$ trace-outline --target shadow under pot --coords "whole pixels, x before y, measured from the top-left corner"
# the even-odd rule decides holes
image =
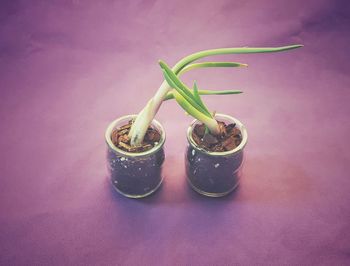
[[[210,197],[222,197],[236,189],[239,183],[241,165],[243,165],[243,151],[247,141],[247,131],[243,124],[238,120],[230,116],[221,114],[216,114],[215,118],[219,121],[229,124],[233,124],[241,131],[241,141],[239,145],[232,150],[216,152],[212,152],[200,147],[193,139],[193,131],[196,125],[201,124],[198,120],[194,120],[188,129],[187,134],[188,145],[185,158],[187,179],[192,189],[201,194]]]
[[[154,129],[159,132],[160,138],[158,142],[155,142],[153,147],[147,151],[139,152],[127,152],[118,147],[113,143],[112,136],[113,132],[126,125],[137,116],[135,115],[128,115],[117,119],[110,124],[107,129],[105,135],[105,139],[108,147],[107,156],[108,168],[111,182],[116,191],[125,196],[131,198],[142,198],[152,194],[160,187],[163,180],[162,175],[162,165],[165,157],[164,153],[165,131],[161,124],[154,119],[151,124],[152,129]]]

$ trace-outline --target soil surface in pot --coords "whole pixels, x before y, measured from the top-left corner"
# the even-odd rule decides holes
[[[232,150],[236,148],[240,144],[242,140],[242,136],[241,132],[235,123],[227,124],[224,122],[218,121],[219,126],[220,130],[220,134],[216,136],[213,135],[208,132],[206,132],[206,128],[204,124],[199,124],[195,125],[194,129],[192,132],[192,137],[196,144],[201,148],[208,151],[213,152],[223,152]]]
[[[151,126],[148,127],[147,132],[143,141],[141,145],[133,147],[130,144],[130,140],[128,136],[131,127],[133,122],[131,119],[127,124],[113,130],[112,133],[111,139],[114,145],[122,150],[129,152],[136,152],[134,153],[143,152],[149,150],[158,144],[161,138],[161,136],[158,130],[157,130]]]

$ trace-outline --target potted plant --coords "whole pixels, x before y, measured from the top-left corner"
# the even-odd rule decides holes
[[[214,112],[210,112],[202,100],[199,93],[196,82],[194,82],[192,91],[182,82],[168,65],[161,61],[159,63],[162,69],[164,77],[170,87],[175,88],[174,97],[178,103],[187,113],[195,118],[187,130],[187,137],[188,143],[185,160],[187,179],[191,187],[197,192],[203,195],[211,197],[221,197],[226,195],[233,191],[239,184],[239,180],[240,170],[243,163],[243,151],[248,139],[247,131],[244,125],[237,119],[228,115],[218,114]],[[299,44],[293,48],[302,47]]]
[[[163,101],[174,99],[190,114],[200,121],[204,123],[204,127],[206,136],[222,134],[221,129],[217,126],[222,124],[216,121],[214,117],[218,117],[209,112],[199,96],[200,95],[214,95],[237,94],[242,91],[229,90],[223,91],[199,90],[195,84],[193,90],[188,89],[185,84],[180,81],[179,76],[187,71],[197,68],[210,67],[242,67],[248,65],[234,62],[210,62],[192,63],[197,60],[209,56],[223,54],[256,53],[284,51],[300,47],[300,45],[294,45],[285,47],[269,48],[227,48],[207,50],[192,54],[182,59],[171,69],[165,63],[160,61],[165,79],[155,94],[147,103],[138,115],[128,115],[117,119],[108,126],[104,136],[108,147],[108,154],[107,158],[109,171],[112,184],[116,190],[125,196],[133,198],[139,198],[147,196],[155,192],[162,182],[162,166],[164,159],[164,153],[165,131],[161,124],[157,121],[154,118]],[[197,156],[202,152],[204,157],[204,151],[203,147],[195,146],[190,151],[191,155],[195,149],[198,151]],[[242,125],[241,134],[246,133]],[[246,138],[242,134],[242,144]],[[235,120],[237,127],[239,126],[238,120]],[[245,145],[241,144],[242,150]],[[228,127],[233,127],[229,123]]]
[[[137,115],[128,115],[119,118],[112,122],[108,127],[105,134],[105,138],[108,148],[107,154],[108,166],[111,181],[113,186],[118,192],[127,197],[134,198],[140,198],[148,196],[157,190],[160,186],[162,182],[162,165],[165,157],[164,153],[165,131],[162,125],[158,121],[153,120],[146,133],[143,142],[139,145],[135,145],[131,146],[128,136],[132,123]]]

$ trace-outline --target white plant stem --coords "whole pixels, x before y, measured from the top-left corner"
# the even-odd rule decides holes
[[[153,98],[151,98],[145,107],[141,111],[137,116],[129,133],[130,142],[132,146],[136,146],[141,144],[148,128],[159,109],[162,103],[168,92],[171,88],[165,80],[159,88]]]
[[[206,123],[205,124],[208,128],[210,133],[216,136],[217,135],[221,134],[220,133],[219,125],[215,118],[212,119],[211,119]]]

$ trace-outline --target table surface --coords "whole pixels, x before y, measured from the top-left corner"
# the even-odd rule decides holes
[[[319,0],[309,1],[193,1],[66,1],[2,1],[0,5],[0,154],[0,264],[5,265],[325,265],[350,265],[350,171],[349,116],[350,112],[349,45],[349,4],[344,1]],[[260,46],[277,46],[302,42],[306,47],[285,53],[217,56],[212,60],[227,60],[248,63],[250,67],[242,69],[201,69],[184,75],[182,79],[190,85],[196,79],[201,89],[243,89],[242,95],[204,97],[210,109],[239,118],[247,127],[249,136],[240,188],[228,197],[216,199],[203,197],[192,191],[186,183],[184,168],[185,132],[191,120],[173,101],[165,102],[157,115],[167,132],[164,182],[160,190],[152,196],[141,200],[131,200],[116,194],[109,184],[106,166],[104,132],[109,122],[120,116],[139,112],[162,82],[162,75],[156,60],[161,59],[172,65],[183,56],[200,50],[221,47]]]

